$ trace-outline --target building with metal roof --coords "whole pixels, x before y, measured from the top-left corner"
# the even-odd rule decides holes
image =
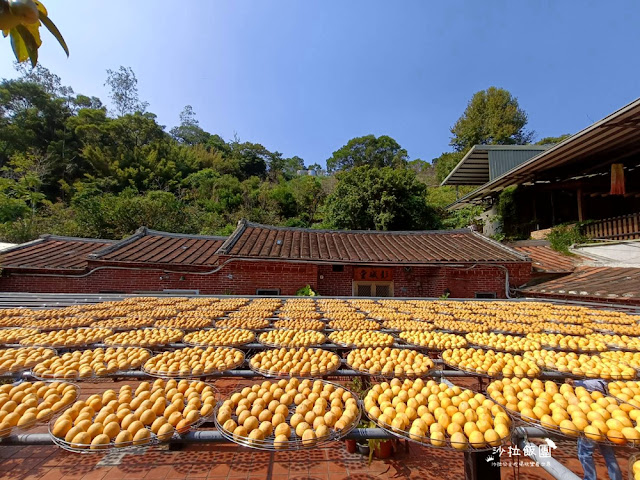
[[[551,145],[474,145],[442,182],[441,185],[483,185],[509,171],[533,157],[548,149]]]
[[[618,229],[614,232],[605,232],[606,238],[623,238],[635,232],[628,231],[640,212],[640,98],[616,111],[557,144],[543,150],[523,161],[513,161],[516,165],[505,171],[497,169],[487,171],[487,163],[491,166],[491,149],[484,153],[483,147],[474,147],[458,165],[443,184],[460,184],[465,181],[480,186],[448,206],[451,211],[472,204],[482,204],[488,207],[496,204],[500,193],[507,187],[517,186],[519,191],[518,216],[532,230],[544,229],[563,223],[582,221],[603,221],[612,217],[620,217],[629,226]],[[470,168],[477,168],[476,173],[472,174]],[[499,148],[495,152],[504,152],[504,148]],[[596,224],[591,229],[598,230]]]

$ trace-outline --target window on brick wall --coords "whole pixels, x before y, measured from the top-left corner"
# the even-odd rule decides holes
[[[344,272],[344,265],[333,265],[332,267],[332,271],[335,272]]]
[[[280,295],[280,289],[257,289],[256,291],[256,295],[271,296],[276,296]]]
[[[496,293],[494,292],[476,292],[475,294],[475,298],[482,299],[495,299],[496,297]]]
[[[356,296],[385,297],[393,297],[393,282],[353,282],[353,295]]]

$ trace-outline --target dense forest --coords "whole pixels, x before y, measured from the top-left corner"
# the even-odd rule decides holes
[[[184,108],[179,125],[167,131],[139,97],[135,74],[129,67],[107,72],[106,84],[110,89],[109,109],[100,98],[76,93],[62,83],[60,78],[40,65],[33,69],[18,64],[19,78],[0,81],[0,239],[11,242],[26,242],[44,233],[118,239],[130,234],[141,225],[172,232],[208,234],[230,234],[239,218],[268,224],[317,228],[403,230],[467,226],[476,212],[467,208],[449,217],[442,208],[456,198],[452,188],[436,186],[474,143],[530,143],[534,133],[525,131],[526,115],[508,91],[492,88],[475,94],[458,122],[451,129],[452,150],[431,162],[414,159],[391,137],[370,135],[352,139],[328,157],[326,172],[318,164],[306,166],[302,158],[295,156],[288,158],[257,143],[236,138],[227,140],[202,128],[191,105]],[[498,126],[494,132],[486,126]]]

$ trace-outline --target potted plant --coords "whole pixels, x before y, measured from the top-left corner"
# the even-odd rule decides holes
[[[369,464],[371,464],[374,453],[377,459],[387,459],[391,457],[393,453],[394,447],[393,449],[394,440],[388,439],[368,439],[370,452],[369,455]]]
[[[356,439],[345,439],[345,443],[347,452],[352,454],[357,452],[357,448]]]
[[[347,440],[345,441],[348,453],[354,453],[357,451],[362,455],[366,456],[370,455],[370,448],[368,439],[362,439],[358,440]],[[371,422],[363,418],[359,423],[356,428],[369,428],[372,422]],[[348,442],[354,442],[352,443],[346,443]]]

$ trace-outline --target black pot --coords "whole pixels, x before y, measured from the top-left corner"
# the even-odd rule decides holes
[[[370,452],[370,448],[367,442],[366,444],[357,443],[357,449],[360,454],[365,456],[369,456]]]

